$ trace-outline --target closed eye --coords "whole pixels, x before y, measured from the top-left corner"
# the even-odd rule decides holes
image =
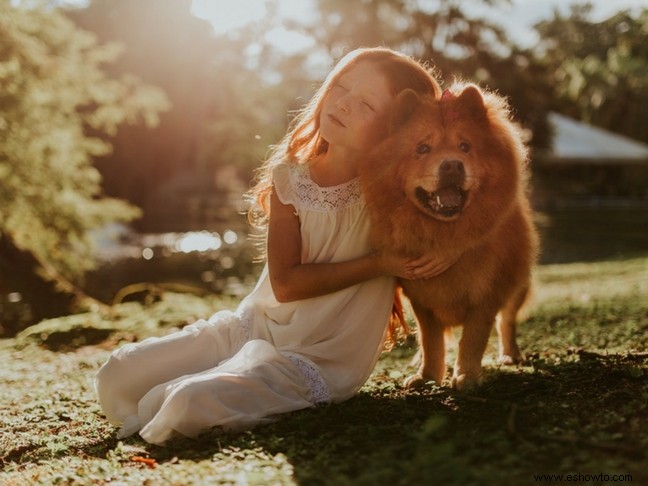
[[[366,102],[362,102],[363,106],[371,110],[371,111],[375,111],[375,108],[374,110],[373,106]]]

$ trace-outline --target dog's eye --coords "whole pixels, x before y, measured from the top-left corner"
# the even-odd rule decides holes
[[[428,144],[422,143],[417,146],[416,151],[417,154],[422,155],[429,153],[431,150],[431,146]]]
[[[467,153],[469,152],[471,147],[469,143],[467,142],[462,142],[459,144],[459,148],[462,152]]]

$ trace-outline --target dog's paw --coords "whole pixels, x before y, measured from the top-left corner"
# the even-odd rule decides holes
[[[423,376],[417,373],[406,378],[403,385],[407,388],[413,389],[417,388],[421,388],[427,383]]]
[[[525,357],[520,353],[515,354],[511,353],[512,354],[504,354],[500,355],[498,360],[499,364],[506,366],[511,366],[525,363]]]
[[[430,378],[426,378],[420,373],[416,373],[406,378],[404,382],[404,387],[411,389],[422,388],[428,386],[442,386],[442,380],[438,380]]]
[[[478,388],[482,383],[483,379],[481,373],[473,374],[463,373],[465,374],[456,375],[452,377],[451,387],[459,391],[469,391]]]

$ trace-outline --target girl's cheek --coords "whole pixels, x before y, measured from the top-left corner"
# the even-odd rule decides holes
[[[370,132],[375,142],[385,137],[388,133],[389,128],[388,117],[386,116],[379,116],[372,125]]]
[[[377,144],[387,135],[388,131],[388,125],[385,121],[381,120],[371,125],[364,133],[362,142],[363,148],[368,150],[372,148]]]

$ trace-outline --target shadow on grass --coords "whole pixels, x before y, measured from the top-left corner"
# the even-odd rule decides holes
[[[400,386],[412,349],[401,348],[383,356],[370,380],[356,397],[344,403],[297,412],[267,426],[234,435],[213,430],[194,440],[172,440],[167,447],[152,446],[135,437],[120,442],[100,411],[91,387],[91,376],[120,338],[141,339],[197,309],[195,301],[172,295],[149,308],[124,309],[124,322],[76,315],[67,319],[69,340],[63,339],[60,323],[44,323],[17,341],[0,349],[5,367],[0,375],[4,385],[0,413],[9,425],[7,434],[0,430],[0,464],[15,477],[55,478],[58,484],[86,484],[78,477],[91,475],[107,483],[118,477],[126,484],[205,484],[408,484],[516,485],[537,483],[533,474],[630,474],[634,484],[648,484],[646,469],[648,442],[648,311],[645,300],[647,268],[645,258],[585,265],[549,266],[539,268],[542,297],[520,329],[520,343],[529,355],[528,367],[503,369],[487,365],[485,386],[467,395],[436,387],[407,391]],[[94,323],[122,330],[102,346],[84,346],[75,351],[79,326]],[[73,344],[66,352],[48,352],[48,336],[55,331],[58,342]],[[156,470],[133,458],[155,459]]]
[[[354,398],[344,403],[320,407],[291,414],[272,424],[239,434],[224,433],[214,430],[194,440],[172,440],[167,447],[150,446],[139,439],[129,439],[127,443],[143,448],[159,463],[172,463],[179,460],[199,461],[220,459],[246,461],[262,456],[272,458],[283,457],[292,469],[297,484],[523,484],[534,482],[533,474],[578,473],[631,474],[635,482],[648,481],[648,476],[641,465],[647,459],[648,441],[648,355],[601,355],[593,353],[575,352],[551,360],[532,358],[528,367],[509,370],[488,369],[485,385],[475,393],[465,394],[431,386],[420,390],[404,390],[394,380],[378,375]]]

